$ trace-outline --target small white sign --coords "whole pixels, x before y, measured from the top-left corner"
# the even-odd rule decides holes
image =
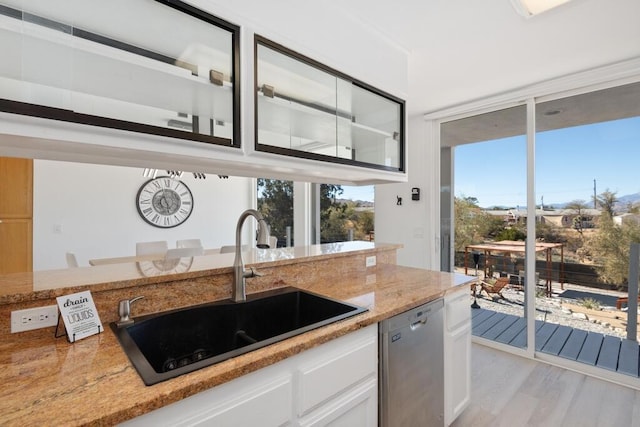
[[[57,297],[57,302],[62,316],[69,340],[73,342],[86,337],[103,332],[102,324],[90,291],[81,292]]]

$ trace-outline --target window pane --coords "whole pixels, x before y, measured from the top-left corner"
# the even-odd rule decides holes
[[[631,242],[640,242],[640,172],[637,166],[640,149],[640,85],[637,83],[541,103],[537,105],[536,164],[536,190],[539,203],[538,209],[537,238],[545,242],[563,244],[564,252],[555,251],[550,258],[538,257],[536,276],[538,280],[537,312],[544,313],[546,321],[570,327],[574,330],[600,333],[621,338],[627,337],[627,290],[629,266],[629,249]],[[556,351],[543,346],[541,351]]]
[[[264,217],[270,228],[271,237],[276,237],[278,241],[277,247],[294,246],[293,231],[294,215],[293,192],[293,181],[288,181],[259,178],[257,182],[258,197],[257,204],[258,209]]]
[[[474,334],[521,348],[527,347],[525,281],[525,246],[527,217],[526,152],[526,106],[522,105],[445,123],[441,126],[442,160],[449,162],[443,168],[442,195],[449,198],[454,195],[453,205],[442,202],[442,235],[445,242],[449,242],[451,235],[451,222],[453,222],[454,271],[477,276],[476,284],[472,289],[476,298],[472,299],[473,307],[484,309],[487,322],[484,328],[474,327]],[[453,161],[453,179],[447,169]],[[442,252],[450,250],[446,246]]]
[[[321,243],[327,243],[358,240],[374,241],[375,237],[374,226],[374,186],[347,186],[323,184],[320,187],[320,213]]]

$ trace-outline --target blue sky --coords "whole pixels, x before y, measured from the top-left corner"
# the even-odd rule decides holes
[[[640,192],[640,117],[626,119],[543,132],[536,134],[536,205],[544,198],[544,204],[563,203],[581,199],[588,203],[592,201],[594,178],[597,184],[596,191],[600,193],[608,189],[622,196]],[[526,207],[526,137],[520,136],[460,146],[455,149],[455,196],[477,197],[480,206],[485,207],[497,205]]]
[[[369,201],[374,202],[374,185],[366,186],[347,186],[343,185],[342,187],[344,191],[340,198],[355,200]]]

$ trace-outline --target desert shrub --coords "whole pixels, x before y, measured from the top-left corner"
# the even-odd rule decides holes
[[[540,222],[541,223],[536,223],[536,238],[544,242],[553,243],[566,243],[567,237],[563,234],[563,230],[559,227],[553,224]]]
[[[579,299],[578,301],[579,305],[580,305],[588,309],[596,310],[600,310],[600,302],[595,299],[587,297],[588,298]]]
[[[511,228],[507,228],[503,230],[498,233],[495,239],[497,241],[507,240],[514,241],[521,240],[525,240],[526,234],[522,231],[516,228],[512,227]]]

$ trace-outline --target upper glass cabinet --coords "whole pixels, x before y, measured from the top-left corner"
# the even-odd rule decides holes
[[[0,110],[9,112],[231,146],[240,146],[239,115],[239,28],[179,1],[169,0],[69,0],[51,1],[29,0],[0,0],[0,50],[4,53],[0,65]]]
[[[256,150],[312,159],[370,167],[393,171],[404,171],[404,101],[376,89],[257,35],[255,39],[256,63],[255,75],[256,117]]]

